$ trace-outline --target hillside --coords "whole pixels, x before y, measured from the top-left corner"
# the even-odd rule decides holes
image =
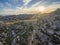
[[[33,39],[37,41],[38,40],[38,45],[60,45],[60,9],[58,9],[52,13],[46,14],[42,16],[43,15],[39,16],[42,17],[38,19],[37,23],[37,27],[35,28],[36,30],[35,29],[36,33],[36,37],[37,38]],[[36,42],[35,42],[34,40],[35,44],[37,44]]]
[[[46,14],[38,14],[30,15],[32,14],[26,15],[27,14],[22,15],[18,15],[6,16],[0,16],[0,21],[3,21],[2,23],[0,22],[0,44],[5,45],[60,45],[60,9],[57,9],[56,11]],[[10,21],[13,20],[12,25]],[[37,18],[35,19],[38,19],[34,21],[33,19]],[[9,24],[5,24],[8,22],[9,22]],[[20,17],[21,17],[21,18],[20,19]],[[21,21],[22,20],[24,21]],[[26,22],[26,20],[27,20],[27,21]],[[7,22],[5,22],[5,21],[6,21]],[[3,24],[3,22],[4,22],[4,23]],[[13,22],[14,22],[14,23],[13,24]]]
[[[6,21],[17,20],[28,20],[32,18],[35,14],[20,14],[18,15],[12,15],[0,16],[0,21]]]

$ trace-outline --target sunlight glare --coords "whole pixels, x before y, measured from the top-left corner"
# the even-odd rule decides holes
[[[42,12],[46,9],[45,8],[44,6],[40,6],[39,9],[40,12]]]

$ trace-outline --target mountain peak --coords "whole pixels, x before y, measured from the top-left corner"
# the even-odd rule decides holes
[[[60,8],[58,8],[53,12],[51,13],[60,14]]]

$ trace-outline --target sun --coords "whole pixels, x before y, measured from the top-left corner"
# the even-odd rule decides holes
[[[42,12],[46,9],[45,8],[44,6],[40,6],[39,9],[40,12]]]

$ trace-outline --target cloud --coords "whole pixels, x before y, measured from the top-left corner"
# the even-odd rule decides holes
[[[38,1],[36,0],[36,1],[35,0],[32,1],[32,0],[9,0],[9,2],[4,2],[4,3],[2,3],[0,2],[0,9],[2,8],[2,11],[0,10],[0,14],[19,14],[19,13],[33,13],[35,9],[38,7],[40,7],[40,6],[46,6],[47,9],[50,9],[53,10],[57,8],[60,7],[60,2],[53,2],[53,3],[47,2],[47,1],[40,0]],[[22,4],[20,1],[23,1],[23,5],[22,6],[20,6]],[[32,5],[29,8],[28,5]],[[50,4],[48,5],[48,4]],[[34,1],[35,1],[35,2]],[[31,2],[32,2],[32,3]],[[34,2],[34,3],[33,2]],[[13,4],[12,4],[13,3]],[[47,5],[47,6],[46,5]]]
[[[10,8],[13,6],[9,3],[7,2],[6,1],[4,5],[6,6],[4,7]]]
[[[51,12],[57,10],[55,9],[60,8],[60,6],[59,2],[53,2],[52,4],[47,6],[46,8],[47,12]]]
[[[52,4],[47,7],[49,7],[60,8],[60,2],[53,2]]]
[[[24,4],[25,7],[30,1],[33,1],[31,0],[23,0]]]
[[[42,1],[40,1],[36,3],[31,6],[31,7],[35,7],[39,5]]]
[[[16,9],[23,9],[20,7],[16,7]]]
[[[8,14],[12,15],[23,14],[33,14],[38,13],[34,11],[36,11],[35,8],[30,8],[26,7],[28,8],[17,7],[15,10],[11,9],[6,9],[8,10],[4,9],[4,11],[2,11],[1,10],[0,15],[10,15]]]

